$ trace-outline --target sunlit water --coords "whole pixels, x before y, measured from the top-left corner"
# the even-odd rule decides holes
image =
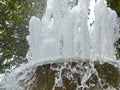
[[[52,62],[59,62],[59,60],[66,60],[69,58],[74,58],[72,59],[78,58],[82,60],[86,60],[87,59],[91,61],[101,60],[101,62],[112,62],[117,63],[114,65],[119,65],[119,60],[116,60],[115,53],[116,55],[116,51],[114,46],[114,42],[118,39],[119,35],[117,35],[118,33],[118,21],[116,12],[107,7],[106,2],[103,0],[98,0],[96,3],[95,0],[48,0],[47,3],[46,11],[41,21],[38,17],[32,16],[29,23],[29,29],[30,35],[26,36],[30,47],[28,52],[26,56],[29,62],[26,64],[24,64],[17,68],[13,70],[11,70],[9,74],[6,73],[2,80],[1,85],[1,89],[10,90],[23,90],[23,88],[19,85],[19,81],[22,80],[27,77],[27,80],[29,80],[31,76],[35,73],[33,68],[38,62],[41,65]],[[35,80],[33,79],[31,80],[30,80],[27,86],[28,86]],[[82,81],[83,83],[87,77],[84,77]],[[33,74],[28,75],[29,72],[33,72]],[[94,67],[90,69],[93,71]],[[83,86],[80,87],[84,87],[84,83],[83,85]],[[59,84],[57,81],[55,82]],[[54,90],[54,86],[53,89]]]

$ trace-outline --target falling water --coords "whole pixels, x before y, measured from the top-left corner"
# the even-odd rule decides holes
[[[26,76],[30,78],[27,79],[31,82],[28,83],[29,86],[32,81],[29,80],[33,75],[34,74],[30,75],[32,74],[27,75],[27,71],[28,72],[32,71],[34,73],[33,67],[38,63],[42,63],[40,65],[44,64],[46,62],[50,63],[48,62],[54,61],[59,62],[59,60],[66,60],[70,58],[73,58],[73,62],[75,58],[80,58],[83,60],[89,59],[91,62],[95,60],[100,60],[108,62],[115,62],[120,63],[115,57],[116,51],[114,46],[114,42],[117,40],[119,35],[115,34],[119,31],[118,30],[117,16],[116,12],[107,7],[106,2],[105,0],[53,0],[48,0],[47,3],[46,11],[41,21],[38,17],[32,16],[29,23],[29,29],[30,35],[26,36],[30,47],[28,52],[26,56],[29,61],[28,64],[26,64],[22,65],[14,70],[9,74],[5,76],[1,85],[8,90],[24,90],[19,86],[19,81],[25,78]],[[82,81],[82,83],[86,82],[83,80],[90,77],[84,77]],[[93,67],[89,69],[94,71],[94,67]],[[85,85],[83,84],[81,86],[82,87]],[[11,81],[13,82],[11,85]]]

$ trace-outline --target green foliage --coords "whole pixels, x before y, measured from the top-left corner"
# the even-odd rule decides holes
[[[120,0],[107,0],[108,6],[110,7],[117,12],[117,13],[120,18]]]
[[[120,59],[120,39],[118,39],[118,42],[117,40],[115,44],[117,52],[116,55],[117,59]]]
[[[28,45],[26,39],[26,35],[28,35],[28,26],[29,20],[32,15],[40,16],[43,11],[43,9],[37,7],[41,4],[39,2],[42,0],[3,0],[1,1],[0,2],[0,72],[4,72],[6,69],[10,68],[15,65],[17,66],[22,63],[28,61],[25,59],[26,53],[28,50]],[[36,14],[37,12],[38,14],[38,15]]]

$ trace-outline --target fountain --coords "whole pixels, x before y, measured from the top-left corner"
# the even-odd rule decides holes
[[[119,35],[117,35],[118,31],[117,15],[116,12],[107,7],[105,0],[52,0],[48,0],[45,14],[41,20],[35,16],[31,17],[29,24],[29,29],[30,35],[26,36],[30,47],[28,52],[26,56],[29,62],[26,64],[24,64],[14,70],[11,70],[10,74],[6,74],[2,81],[1,86],[1,90],[105,90],[119,90],[120,86],[120,71],[119,60],[116,60],[115,56],[116,52],[114,45],[114,43],[118,38]],[[48,84],[46,86],[45,80]],[[114,78],[112,80],[112,74]]]
[[[38,19],[39,18],[33,16],[30,21],[30,25],[29,30],[30,34],[27,38],[28,41],[30,46],[28,58],[31,54],[33,60],[37,60],[41,58],[45,59],[46,58],[52,59],[63,58],[75,57],[88,58],[97,59],[95,58],[101,59],[101,58],[114,60],[115,58],[115,52],[114,43],[116,39],[115,30],[117,26],[117,17],[116,12],[112,10],[109,8],[107,8],[104,0],[101,0],[95,3],[95,1],[94,0],[90,1],[94,3],[90,4],[89,0],[79,0],[78,4],[74,5],[73,1],[68,0],[60,1],[48,0],[47,5],[46,12],[42,19],[42,21]]]

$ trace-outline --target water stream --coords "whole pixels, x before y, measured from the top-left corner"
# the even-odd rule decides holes
[[[26,56],[28,60],[28,64],[24,64],[17,68],[13,70],[8,74],[5,74],[2,81],[0,90],[23,90],[23,86],[20,86],[19,81],[22,80],[27,77],[26,82],[30,81],[29,82],[27,86],[31,85],[31,83],[33,83],[35,79],[33,78],[31,81],[31,77],[33,77],[35,72],[34,68],[37,64],[42,65],[47,63],[56,62],[63,62],[68,61],[71,57],[73,62],[76,58],[83,61],[88,60],[90,61],[89,64],[91,68],[87,67],[89,70],[81,74],[84,76],[81,81],[82,85],[76,88],[76,90],[85,90],[84,89],[79,89],[79,87],[82,88],[80,87],[85,87],[85,83],[86,79],[88,79],[90,74],[93,73],[97,74],[94,68],[93,62],[96,61],[105,62],[109,62],[116,67],[120,69],[119,62],[120,64],[119,60],[116,60],[116,55],[115,57],[116,51],[114,46],[114,42],[119,38],[118,31],[118,21],[116,12],[111,9],[106,5],[106,1],[104,0],[51,0],[47,0],[47,5],[45,13],[42,19],[41,20],[35,16],[31,17],[29,24],[29,29],[30,35],[26,36],[29,44],[29,50]],[[59,83],[60,76],[58,80],[57,78],[55,82],[58,85],[62,83]],[[112,87],[109,87],[111,88],[105,90],[119,90]],[[52,89],[54,90],[55,85]],[[26,90],[30,90],[32,89],[28,89]],[[80,67],[82,67],[81,64]],[[75,72],[74,69],[73,72]]]

